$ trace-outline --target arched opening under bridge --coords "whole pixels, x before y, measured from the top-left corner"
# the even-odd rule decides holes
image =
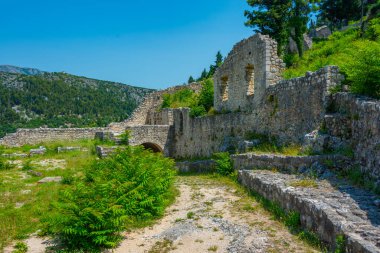
[[[142,146],[146,149],[151,150],[155,153],[162,153],[163,151],[163,150],[158,144],[147,142],[148,143],[144,143],[140,145]]]

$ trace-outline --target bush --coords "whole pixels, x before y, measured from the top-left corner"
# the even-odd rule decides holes
[[[162,215],[169,202],[174,178],[174,163],[171,159],[165,158],[161,155],[152,153],[140,147],[127,147],[124,151],[109,158],[95,162],[86,172],[85,180],[77,183],[71,188],[63,192],[59,201],[53,205],[53,213],[45,218],[45,232],[58,238],[68,250],[79,249],[98,251],[103,248],[112,248],[118,245],[122,237],[120,233],[128,227],[138,224],[142,220],[146,221]]]
[[[360,37],[358,28],[352,28],[342,32],[334,32],[327,40],[314,43],[313,48],[305,52],[303,58],[292,58],[286,55],[285,61],[293,65],[284,71],[283,77],[287,79],[302,76],[308,71],[315,71],[327,65],[334,65],[339,66],[342,71],[346,76],[346,82],[350,87],[351,92],[377,98],[380,98],[380,43],[380,18],[370,20],[363,37]]]
[[[14,245],[15,250],[11,252],[14,253],[24,253],[28,252],[28,246],[23,242],[17,242],[15,246]]]
[[[359,42],[354,46],[356,46],[352,52],[353,60],[349,61],[345,64],[343,64],[342,69],[345,73],[347,77],[347,82],[350,86],[350,90],[354,93],[361,94],[377,98],[380,98],[380,45],[375,42]]]
[[[0,171],[3,170],[9,170],[13,168],[14,166],[5,160],[3,156],[1,155],[3,154],[0,150]]]
[[[216,172],[222,175],[231,175],[234,171],[232,161],[228,152],[223,152],[219,153],[215,153],[213,156],[213,161],[217,162],[216,163]]]
[[[120,135],[121,141],[119,142],[123,145],[129,145],[130,133],[130,132],[131,131],[127,130],[122,134]]]

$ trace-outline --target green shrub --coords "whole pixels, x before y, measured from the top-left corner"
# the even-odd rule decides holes
[[[193,90],[185,87],[182,89],[171,94],[163,94],[163,103],[161,104],[161,108],[175,108],[186,107],[190,108],[190,116],[197,117],[206,115],[208,111],[210,111],[213,105],[214,95],[213,80],[210,78],[201,82],[202,87],[200,93],[196,94]]]
[[[77,182],[74,186],[63,192],[58,202],[54,204],[52,214],[45,217],[44,221],[46,233],[58,238],[67,249],[83,249],[91,251],[98,251],[103,248],[112,248],[118,245],[122,237],[120,233],[127,228],[162,215],[172,196],[172,188],[174,177],[174,163],[171,159],[165,158],[160,154],[155,154],[140,147],[127,147],[126,149],[115,155],[106,159],[97,161],[87,169],[84,181]]]
[[[190,112],[190,116],[193,117],[197,117],[205,115],[207,113],[206,110],[203,105],[199,105],[201,106],[195,106],[191,108]]]
[[[351,92],[377,98],[380,98],[380,84],[379,80],[380,76],[380,17],[370,21],[363,37],[360,37],[358,28],[352,28],[342,32],[335,32],[326,40],[316,42],[311,50],[306,51],[302,58],[296,58],[288,59],[290,56],[284,59],[287,63],[291,61],[292,66],[288,67],[284,72],[283,76],[287,79],[302,76],[308,71],[315,71],[328,65],[334,65],[339,66],[341,70],[346,76],[346,82],[349,86]],[[341,87],[339,87],[332,92],[339,91]]]
[[[336,238],[335,243],[336,241],[336,245],[334,253],[344,253],[346,252],[345,247],[346,243],[344,235],[338,235]]]
[[[15,250],[11,252],[14,253],[24,253],[28,252],[28,246],[23,242],[17,242],[15,246],[14,245]]]
[[[122,134],[120,136],[121,139],[120,142],[123,146],[124,145],[129,145],[130,133],[130,132],[131,131],[127,130]]]
[[[228,152],[223,152],[219,153],[215,153],[213,156],[213,161],[217,162],[216,163],[216,172],[222,175],[231,175],[234,171],[232,161]]]
[[[361,94],[377,98],[380,98],[380,47],[379,43],[373,42],[359,42],[355,43],[355,47],[351,53],[353,59],[348,61],[342,65],[342,69],[347,77],[347,82],[350,86],[350,90],[354,93]]]
[[[7,161],[6,160],[2,155],[2,152],[0,152],[0,171],[3,170],[9,170],[13,168],[15,167]]]

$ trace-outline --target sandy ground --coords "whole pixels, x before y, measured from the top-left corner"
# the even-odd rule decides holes
[[[196,176],[179,177],[176,184],[180,192],[174,204],[168,208],[164,217],[153,226],[125,233],[125,239],[117,249],[108,252],[121,253],[160,253],[171,252],[175,253],[222,252],[238,253],[255,252],[317,252],[293,235],[280,223],[271,219],[270,215],[259,206],[253,199],[246,196],[246,194],[232,185],[226,185],[215,179]],[[26,241],[30,253],[44,253],[48,240],[33,236]],[[5,253],[13,252],[11,248],[6,248]]]

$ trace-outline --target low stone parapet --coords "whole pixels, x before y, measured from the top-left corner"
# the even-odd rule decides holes
[[[305,188],[292,187],[290,184],[298,178],[294,175],[290,175],[265,171],[251,171],[243,170],[239,172],[238,180],[241,184],[249,189],[278,204],[287,211],[297,211],[300,215],[301,226],[318,234],[318,236],[334,250],[337,236],[343,235],[345,239],[346,252],[376,253],[380,253],[380,209],[376,205],[378,198],[371,194],[362,190],[346,185],[334,186],[326,181],[316,181],[318,187]]]

